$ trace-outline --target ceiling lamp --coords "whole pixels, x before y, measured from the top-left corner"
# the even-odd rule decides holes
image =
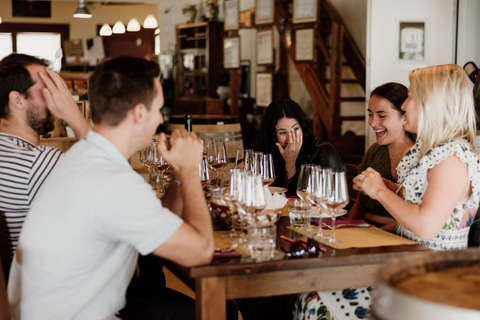
[[[108,36],[112,35],[112,31],[111,27],[107,24],[104,24],[101,28],[99,32],[99,35],[102,36]]]
[[[158,27],[158,23],[154,16],[152,15],[148,15],[145,20],[143,24],[143,28],[150,29],[156,29]]]
[[[121,21],[118,21],[114,24],[113,29],[113,33],[116,34],[121,34],[125,33],[126,30],[125,27]]]
[[[136,18],[132,18],[129,22],[127,26],[127,31],[131,32],[135,32],[140,31],[141,27],[137,19]]]
[[[74,14],[73,15],[74,18],[91,18],[92,16],[92,15],[86,7],[85,2],[85,0],[79,0],[79,5]]]

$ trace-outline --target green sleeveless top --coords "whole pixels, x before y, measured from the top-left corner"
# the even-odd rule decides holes
[[[358,174],[365,170],[369,167],[371,167],[380,173],[381,177],[382,177],[396,183],[396,181],[392,175],[391,170],[388,148],[386,145],[379,145],[375,142],[368,150],[364,156],[361,163],[358,167]],[[358,200],[365,212],[366,212],[386,217],[391,217],[391,216],[378,201],[374,200],[360,192],[359,195]]]

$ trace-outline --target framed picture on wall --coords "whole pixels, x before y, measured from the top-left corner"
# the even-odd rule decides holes
[[[257,33],[257,65],[266,65],[273,64],[273,29],[269,28],[270,29],[258,30]]]
[[[398,58],[399,60],[420,61],[425,61],[425,22],[399,22],[399,43]]]
[[[257,106],[263,107],[267,107],[272,101],[272,73],[256,73],[256,102]]]
[[[274,0],[256,0],[256,4],[255,6],[256,10],[255,19],[255,23],[256,25],[263,24],[269,24],[273,23],[274,19]]]
[[[233,69],[240,68],[240,37],[236,36],[237,37],[225,37],[223,41],[224,47],[223,45],[224,59],[224,69]]]
[[[292,18],[294,24],[301,23],[315,22],[317,19],[317,13],[318,3],[317,5],[318,0],[293,0],[293,20]]]
[[[238,0],[230,0],[224,2],[224,10],[225,14],[224,25],[224,30],[228,31],[229,30],[238,30],[239,28],[239,5]]]
[[[314,28],[308,29],[299,29],[295,30],[295,61],[308,61],[314,59]]]

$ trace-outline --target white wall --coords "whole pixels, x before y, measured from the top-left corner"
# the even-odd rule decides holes
[[[78,1],[52,1],[51,6],[51,18],[36,18],[12,17],[12,0],[0,0],[0,12],[3,22],[14,23],[63,24],[70,24],[70,39],[89,38],[97,36],[96,28],[98,24],[108,23],[112,26],[119,19],[126,25],[131,18],[137,18],[141,24],[149,13],[157,16],[157,5],[154,3],[150,4],[134,5],[126,4],[118,5],[103,5],[99,2],[91,3],[89,1],[87,7],[94,16],[89,19],[85,19],[73,18],[73,14],[78,6]]]
[[[367,83],[366,88],[368,97],[370,92],[377,86],[390,81],[398,82],[408,86],[408,74],[413,69],[433,65],[455,63],[456,2],[451,0],[368,0],[367,21]],[[399,42],[399,22],[418,22],[425,21],[425,61],[398,60]],[[375,141],[375,136],[366,123],[366,149]]]
[[[478,66],[480,66],[480,1],[476,0],[459,0],[459,10],[457,48],[457,59],[456,63],[462,67],[466,62],[473,61]]]

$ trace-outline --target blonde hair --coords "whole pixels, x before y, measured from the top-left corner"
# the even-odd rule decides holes
[[[473,96],[467,81],[465,72],[460,66],[454,65],[438,65],[411,71],[409,75],[410,85],[410,91],[416,101],[418,109],[418,138],[421,139],[421,147],[419,151],[419,159],[425,155],[429,150],[440,144],[453,140],[466,143],[473,149],[476,132],[476,123]]]

